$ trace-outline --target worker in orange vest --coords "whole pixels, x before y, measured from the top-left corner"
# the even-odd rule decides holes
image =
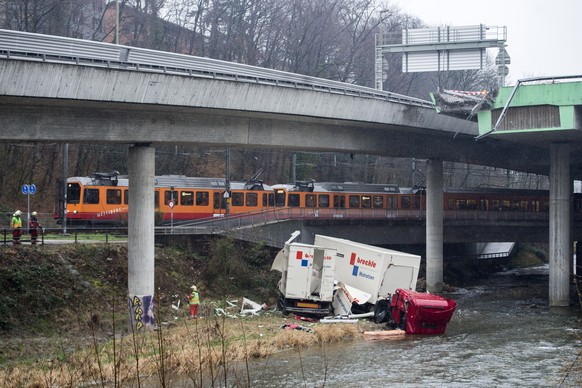
[[[188,297],[190,308],[190,319],[194,319],[198,318],[198,309],[200,301],[199,298],[199,294],[195,285],[192,285],[191,288],[192,291]]]

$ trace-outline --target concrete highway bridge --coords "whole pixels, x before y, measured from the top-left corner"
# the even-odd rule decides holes
[[[572,179],[582,179],[582,149],[578,99],[571,100],[569,107],[553,110],[551,114],[564,114],[572,120],[560,120],[554,130],[532,142],[514,142],[511,136],[512,131],[524,134],[524,128],[500,128],[484,116],[479,128],[472,122],[437,114],[432,104],[422,100],[358,86],[272,70],[203,58],[75,39],[0,30],[0,142],[120,143],[128,145],[129,199],[129,282],[130,301],[136,301],[145,311],[142,325],[153,325],[154,224],[153,187],[156,145],[182,144],[355,153],[428,159],[426,229],[427,289],[434,292],[442,291],[443,208],[443,160],[505,168],[550,176],[550,305],[569,304],[569,283],[572,236],[570,223]],[[538,101],[526,110],[527,99],[522,96],[525,86],[513,97],[521,107],[510,106],[501,117],[510,117],[513,124],[520,116],[520,111],[541,110],[551,102]],[[496,105],[512,99],[498,99]],[[503,106],[496,106],[494,112],[500,112]]]

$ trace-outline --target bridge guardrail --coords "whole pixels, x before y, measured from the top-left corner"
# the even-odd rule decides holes
[[[376,99],[434,109],[433,102],[394,93],[381,91],[367,87],[276,70],[229,62],[208,58],[120,45],[108,43],[0,29],[0,58],[63,63],[71,63],[77,65],[108,67],[137,71],[150,71],[208,78],[213,78],[297,88]]]

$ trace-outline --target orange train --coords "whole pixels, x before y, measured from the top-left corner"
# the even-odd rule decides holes
[[[402,188],[392,184],[336,183],[297,182],[293,184],[280,184],[269,186],[256,179],[245,182],[230,182],[229,214],[254,212],[283,207],[292,208],[338,211],[345,209],[421,210],[426,209],[426,195],[424,191]],[[155,177],[155,188],[154,205],[159,222],[168,223],[172,220],[177,222],[205,218],[222,217],[227,213],[226,182],[225,178],[200,178],[169,175]],[[115,173],[98,173],[90,177],[73,177],[67,179],[67,224],[124,224],[127,220],[128,192],[128,179]],[[549,208],[548,190],[490,189],[445,189],[443,206],[445,211],[455,210],[539,212],[547,212]],[[575,196],[575,212],[582,212],[582,198]],[[60,210],[54,217],[59,218]]]
[[[227,212],[226,183],[225,178],[201,178],[170,175],[155,177],[154,206],[158,223],[168,223],[172,220],[176,222],[204,218],[224,216]],[[67,179],[67,197],[66,211],[68,224],[86,224],[95,225],[127,223],[128,195],[128,178],[115,173],[97,173],[90,177],[71,177]],[[255,180],[246,182],[230,182],[230,206],[228,210],[231,214],[258,211],[274,206],[274,194],[271,188],[260,181]],[[62,214],[62,204],[60,204],[54,218],[59,218]]]

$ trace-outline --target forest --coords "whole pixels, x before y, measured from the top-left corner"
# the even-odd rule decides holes
[[[393,34],[397,38],[403,29],[428,27],[420,19],[402,12],[389,0],[117,0],[0,0],[0,28],[86,39],[207,57],[313,76],[370,87],[374,87],[374,41],[376,33]],[[26,199],[20,192],[23,184],[35,184],[38,193],[29,200],[38,212],[52,213],[62,185],[65,159],[68,176],[85,176],[93,173],[116,170],[123,174],[127,172],[127,145],[0,143],[0,211],[9,212],[24,206]],[[293,179],[324,181],[354,181],[374,183],[396,183],[404,187],[423,183],[425,160],[399,159],[376,155],[311,153],[258,149],[230,149],[231,180],[246,180],[262,168],[261,179],[269,184],[289,182]],[[494,90],[498,82],[493,58],[488,59],[491,65],[482,70],[418,73],[401,73],[401,57],[397,54],[386,54],[385,80],[382,89],[428,100],[429,92],[441,89],[474,90]],[[156,174],[179,174],[191,176],[225,177],[226,149],[176,145],[156,148]],[[547,188],[547,177],[458,163],[445,163],[445,185],[453,187],[478,187]]]

